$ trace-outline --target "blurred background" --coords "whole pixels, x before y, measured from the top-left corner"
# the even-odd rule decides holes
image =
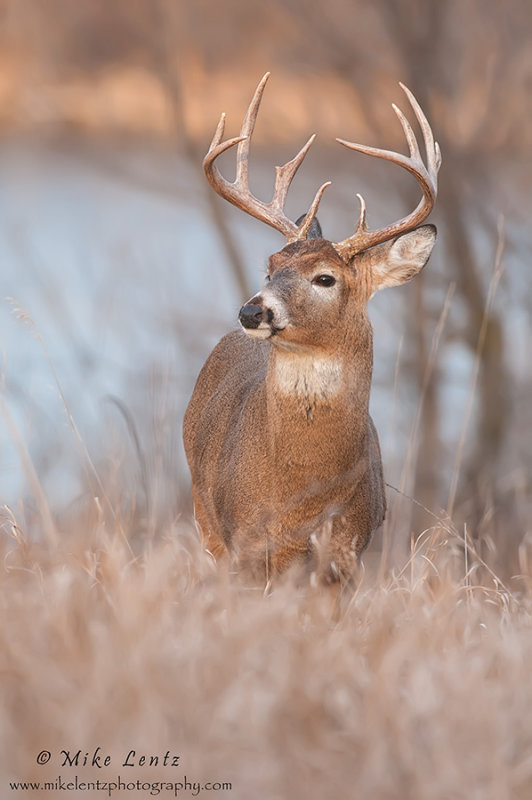
[[[410,112],[398,81],[410,86],[428,116],[443,153],[439,198],[431,220],[439,229],[438,244],[426,270],[411,285],[382,292],[372,300],[370,311],[375,331],[375,368],[372,411],[380,435],[391,506],[386,529],[400,548],[447,512],[485,549],[505,548],[512,566],[530,528],[532,415],[530,233],[532,169],[532,9],[526,0],[377,0],[279,1],[205,0],[0,0],[0,341],[1,347],[0,498],[29,529],[51,512],[68,527],[94,499],[119,506],[142,538],[167,520],[190,514],[189,480],[181,444],[181,419],[201,364],[219,337],[235,326],[240,304],[260,286],[268,255],[284,246],[278,234],[214,196],[200,168],[221,111],[228,112],[227,135],[237,135],[253,90],[266,70],[272,73],[259,116],[251,159],[251,190],[269,201],[275,166],[291,158],[314,131],[319,136],[292,186],[287,208],[294,219],[306,210],[319,184],[334,181],[321,203],[320,220],[326,237],[338,241],[352,233],[358,212],[356,192],[364,193],[371,228],[406,215],[419,199],[415,181],[400,169],[340,148],[335,137],[404,151],[403,133],[391,108],[392,101]],[[222,169],[231,178],[234,163],[229,153]]]

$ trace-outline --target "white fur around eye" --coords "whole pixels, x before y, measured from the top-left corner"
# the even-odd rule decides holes
[[[312,279],[312,284],[324,288],[332,288],[336,284],[336,280],[335,276],[326,272],[316,274]]]
[[[311,288],[314,293],[324,301],[335,299],[337,297],[339,284],[335,276],[329,273],[319,273],[311,279]],[[329,276],[335,281],[332,285],[320,285],[316,280],[321,274]]]

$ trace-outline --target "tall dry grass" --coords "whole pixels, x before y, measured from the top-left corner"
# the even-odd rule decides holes
[[[292,577],[270,589],[244,586],[203,553],[190,520],[184,517],[162,522],[150,505],[104,478],[90,458],[69,410],[45,348],[86,476],[88,506],[76,505],[60,517],[51,509],[16,424],[4,406],[3,419],[16,444],[36,503],[33,512],[20,518],[7,506],[0,510],[0,597],[1,797],[129,797],[221,795],[244,800],[311,800],[324,797],[387,800],[528,800],[532,795],[532,601],[532,549],[512,531],[506,551],[489,538],[488,528],[479,540],[446,518],[433,517],[433,527],[414,540],[407,555],[392,543],[406,540],[401,515],[390,514],[383,547],[366,554],[353,591],[342,594]],[[14,781],[38,782],[40,788],[14,789]],[[520,575],[511,575],[516,562]]]
[[[525,549],[521,550],[522,578],[507,586],[476,555],[472,544],[443,522],[420,538],[402,567],[380,572],[376,555],[358,575],[356,592],[338,602],[326,590],[288,580],[269,593],[247,588],[214,566],[185,521],[166,526],[153,540],[131,547],[127,520],[95,506],[51,539],[32,543],[7,508],[3,512],[1,589],[2,797],[36,797],[37,790],[10,792],[9,781],[99,780],[111,787],[120,777],[131,789],[111,789],[113,797],[198,796],[196,782],[231,783],[231,788],[200,792],[238,798],[423,798],[527,799],[532,796],[532,638],[529,566]],[[98,755],[112,757],[109,766],[62,766],[65,751],[92,755],[99,746]],[[74,797],[107,797],[106,789],[69,792]],[[137,763],[141,754],[160,756],[157,767]],[[179,756],[179,766],[161,764],[166,751]],[[50,751],[51,761],[42,767],[35,762],[40,751]],[[131,749],[133,766],[122,765]],[[63,796],[66,790],[44,795]]]

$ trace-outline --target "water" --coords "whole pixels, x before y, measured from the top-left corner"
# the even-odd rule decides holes
[[[65,502],[78,488],[79,458],[67,414],[53,374],[54,370],[70,412],[83,439],[96,458],[105,443],[99,442],[103,400],[110,395],[119,398],[136,413],[149,402],[150,385],[157,375],[165,375],[168,389],[189,393],[197,359],[219,333],[228,327],[235,304],[234,293],[221,268],[212,269],[218,247],[215,234],[203,222],[204,214],[197,191],[173,196],[145,190],[77,155],[52,148],[14,145],[5,147],[0,155],[1,191],[0,259],[2,279],[0,314],[0,339],[3,355],[4,398],[12,423],[1,425],[0,475],[2,502],[14,503],[24,490],[26,480],[13,439],[21,439],[54,501]],[[190,329],[191,310],[200,305],[203,317],[196,315],[199,331]],[[186,168],[170,159],[172,168],[183,178]]]
[[[53,507],[65,507],[85,490],[83,463],[87,457],[106,471],[118,451],[116,470],[135,485],[134,450],[125,419],[111,398],[116,398],[133,418],[150,469],[159,468],[170,485],[188,484],[180,436],[182,414],[200,366],[216,339],[234,326],[241,301],[214,228],[209,224],[201,178],[189,164],[169,155],[62,149],[51,144],[7,143],[0,150],[0,345],[2,349],[3,415],[0,419],[0,502],[14,506],[28,493],[29,459]],[[395,361],[399,354],[406,288],[382,293],[370,305],[375,329],[376,365],[372,408],[385,451],[405,450],[415,409],[406,385],[398,394],[399,407],[392,408]],[[472,357],[458,345],[444,353],[444,434],[447,442],[456,441],[458,417],[466,405]],[[259,288],[267,254],[282,246],[277,234],[229,208],[227,214],[249,268],[249,283]],[[530,323],[526,305],[513,302],[513,312],[507,323],[516,346],[511,349],[514,373],[521,376],[528,362]],[[300,213],[321,179],[308,174],[296,192],[293,213]],[[355,208],[338,214],[325,207],[322,218],[328,227],[348,230]],[[256,181],[271,182],[270,167],[264,167]],[[346,197],[354,192],[341,177],[338,188]],[[439,299],[441,303],[447,283],[440,281]]]

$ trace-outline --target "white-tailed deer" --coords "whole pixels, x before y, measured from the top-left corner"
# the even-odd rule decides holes
[[[214,349],[200,373],[184,419],[184,443],[191,472],[196,519],[207,548],[217,556],[227,550],[239,569],[265,580],[295,563],[305,563],[329,580],[350,575],[358,557],[384,519],[386,506],[379,441],[368,410],[373,364],[372,330],[365,306],[377,289],[401,284],[416,275],[428,261],[437,233],[433,225],[420,226],[434,206],[441,156],[427,120],[410,90],[402,86],[421,126],[426,150],[426,165],[422,160],[416,138],[404,114],[394,106],[409,145],[409,156],[339,140],[346,147],[400,165],[416,177],[424,196],[412,214],[380,230],[367,229],[364,198],[354,235],[336,244],[324,239],[315,215],[325,184],[318,190],[309,212],[295,224],[284,214],[284,203],[290,183],[315,137],[311,138],[294,159],[277,170],[273,200],[267,204],[252,196],[248,187],[249,146],[268,73],[257,88],[238,137],[223,141],[225,116],[221,119],[204,163],[205,174],[215,191],[233,204],[284,234],[288,245],[270,257],[264,288],[241,308],[239,318],[242,328],[225,336]],[[225,180],[214,164],[218,156],[237,144],[237,174],[234,184]]]

